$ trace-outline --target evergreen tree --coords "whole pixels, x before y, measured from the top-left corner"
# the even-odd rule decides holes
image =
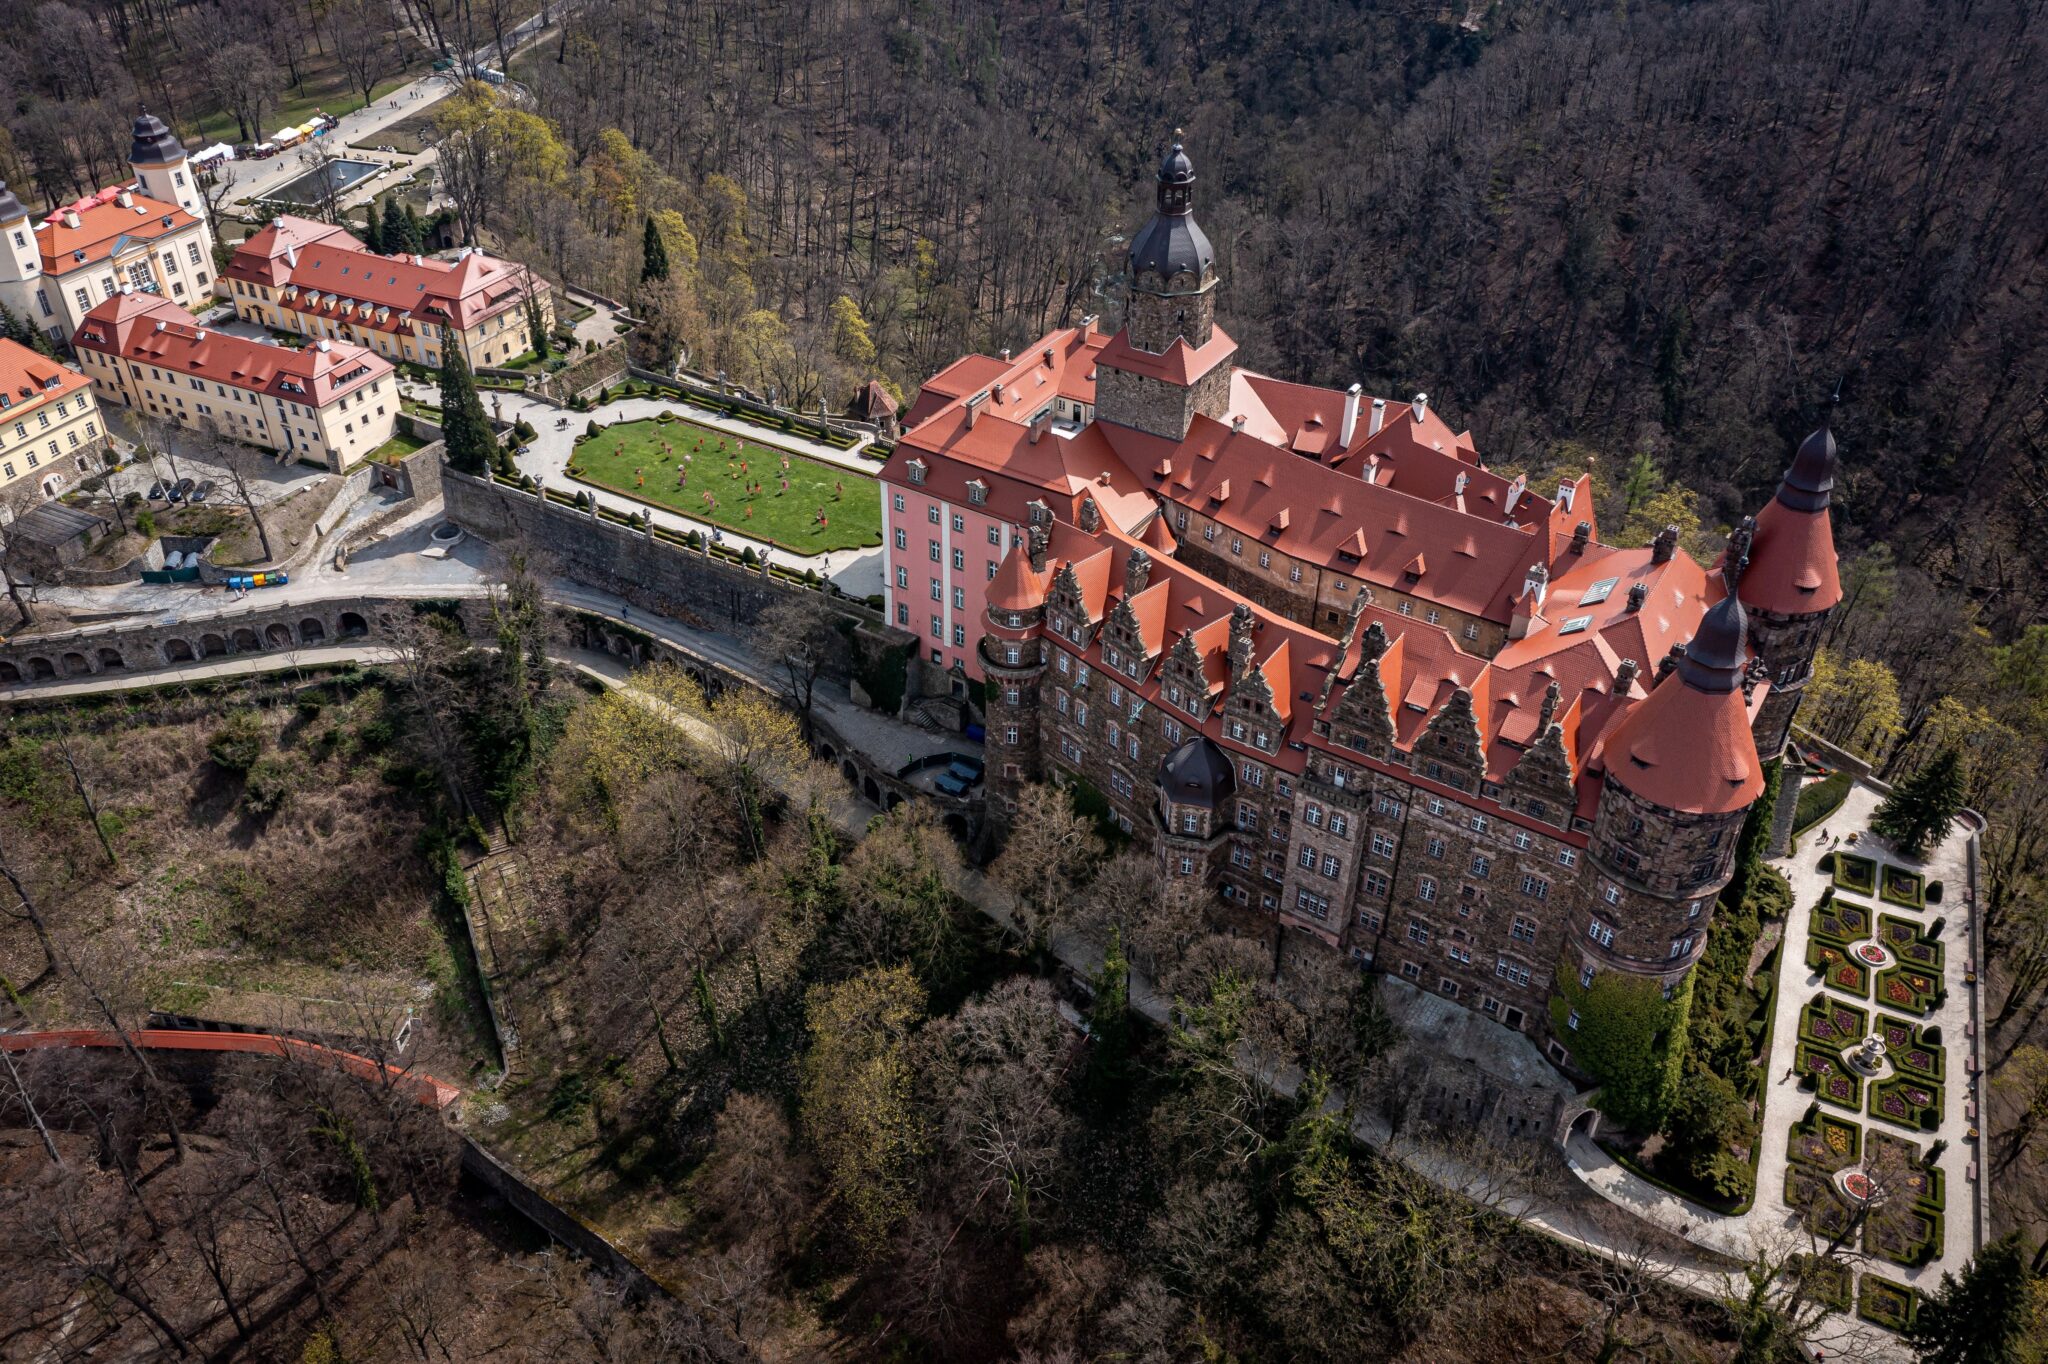
[[[489,472],[499,452],[466,362],[457,346],[448,345],[440,374],[440,395],[446,455],[450,465],[461,472],[482,476]]]
[[[366,211],[365,223],[358,233],[366,248],[373,253],[385,254],[388,248],[384,245],[380,216],[374,200]]]
[[[1129,1015],[1129,965],[1121,949],[1120,930],[1112,927],[1102,962],[1093,979],[1094,1002],[1089,1015],[1090,1047],[1084,1085],[1087,1095],[1099,1110],[1116,1109],[1125,1093],[1129,1077],[1131,1030]]]
[[[1943,749],[1932,760],[1901,783],[1879,808],[1871,826],[1877,833],[1889,840],[1900,853],[1916,859],[1945,839],[1966,798],[1966,777],[1961,752],[1952,747]]]
[[[526,320],[529,333],[530,348],[537,359],[545,360],[550,353],[550,340],[544,314],[537,290],[530,288],[525,303]]]
[[[670,272],[670,263],[666,246],[656,225],[654,218],[650,215],[646,220],[643,241],[643,264],[640,278],[643,283],[654,280],[667,280]]]
[[[408,233],[406,216],[398,200],[398,196],[394,194],[384,199],[379,236],[381,244],[378,249],[387,254],[407,253],[414,249],[413,241]]]
[[[2037,1321],[2041,1306],[2040,1285],[2031,1283],[2016,1233],[1987,1246],[1966,1266],[1960,1279],[1950,1272],[1943,1275],[1940,1289],[1923,1300],[1906,1337],[1922,1364],[2019,1364],[2032,1331],[2046,1325]]]

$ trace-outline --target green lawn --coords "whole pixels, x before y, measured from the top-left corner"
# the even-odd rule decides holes
[[[348,84],[346,76],[335,66],[321,66],[308,70],[304,88],[291,90],[282,102],[265,109],[263,126],[253,134],[257,141],[266,140],[271,133],[288,126],[297,126],[310,120],[317,111],[340,119],[366,106],[359,90]],[[193,132],[207,141],[240,141],[240,127],[231,111],[220,110],[196,118],[192,124]],[[413,74],[400,74],[377,82],[370,103],[385,98],[417,77]],[[422,67],[425,59],[414,55]]]
[[[770,445],[678,420],[668,422],[644,419],[601,428],[596,438],[579,441],[570,470],[586,481],[805,555],[881,543],[879,492],[875,480],[852,470],[817,462]],[[678,484],[678,466],[689,456],[687,472]],[[785,476],[791,486],[785,494],[779,484]]]
[[[395,462],[424,448],[427,443],[403,432],[395,432],[393,436],[366,457],[369,462]]]

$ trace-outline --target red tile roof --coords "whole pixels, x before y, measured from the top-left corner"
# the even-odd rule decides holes
[[[1219,327],[1214,327],[1209,342],[1198,348],[1189,346],[1184,338],[1176,337],[1164,353],[1156,354],[1137,348],[1129,342],[1127,331],[1120,330],[1101,350],[1099,363],[1122,371],[1160,380],[1182,387],[1188,386],[1231,358],[1236,350],[1236,343]]]
[[[116,186],[51,214],[35,231],[45,274],[61,276],[79,269],[105,263],[128,241],[146,242],[174,234],[194,225],[198,221],[183,209]],[[71,227],[67,215],[76,210],[80,225]],[[130,200],[126,207],[117,200],[124,193]]]
[[[1612,778],[1643,800],[1675,810],[1712,814],[1731,813],[1749,806],[1762,792],[1764,779],[1751,728],[1751,706],[1741,691],[1709,692],[1691,687],[1675,672],[1656,685],[1647,698],[1634,703],[1602,743],[1598,761]]]
[[[1783,615],[1803,615],[1825,610],[1839,603],[1843,596],[1828,511],[1803,512],[1790,507],[1774,498],[1757,516],[1747,569],[1742,573],[1738,594],[1745,604]]]
[[[391,315],[374,323],[389,331],[416,317],[465,329],[524,300],[529,282],[539,285],[539,279],[519,264],[472,251],[454,263],[416,255],[382,255],[370,251],[343,228],[284,215],[238,246],[224,277],[275,287],[296,287],[300,294],[286,305],[301,311],[337,315],[352,304],[368,304],[372,320],[376,309],[390,308]]]
[[[12,419],[37,409],[47,402],[63,399],[90,385],[90,380],[76,370],[11,340],[0,339],[0,420]]]
[[[153,294],[123,293],[96,306],[82,321],[73,343],[78,347],[318,408],[339,396],[393,372],[390,364],[367,349],[344,343],[318,343],[299,350],[195,326],[190,312]]]

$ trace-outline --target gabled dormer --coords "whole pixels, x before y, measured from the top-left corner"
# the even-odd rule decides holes
[[[1177,637],[1160,665],[1161,698],[1169,707],[1199,720],[1205,719],[1213,708],[1216,685],[1212,680],[1203,649],[1193,630],[1185,630]]]
[[[1384,759],[1396,736],[1382,667],[1392,643],[1379,621],[1369,625],[1360,642],[1359,662],[1353,676],[1326,719],[1329,735],[1338,745]]]
[[[1471,691],[1459,686],[1433,715],[1415,744],[1410,767],[1420,776],[1468,792],[1477,793],[1481,788],[1485,763],[1484,741]]]

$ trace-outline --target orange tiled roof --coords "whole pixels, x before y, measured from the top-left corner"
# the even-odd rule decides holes
[[[334,398],[392,372],[392,365],[367,349],[345,343],[318,343],[299,350],[195,326],[190,312],[153,294],[123,293],[98,305],[82,320],[73,343],[78,347],[304,405],[323,407]]]
[[[128,242],[150,242],[193,226],[198,221],[183,209],[116,186],[77,204],[51,214],[35,231],[45,274],[59,277],[83,268],[99,265],[116,256]],[[69,215],[75,211],[79,224],[71,227]],[[118,198],[125,193],[129,202],[124,206]]]
[[[530,276],[523,266],[473,251],[454,263],[415,255],[386,256],[370,251],[342,228],[284,215],[238,246],[224,277],[274,287],[297,287],[298,295],[284,306],[328,316],[354,305],[367,305],[373,318],[377,309],[391,309],[391,317],[375,325],[384,330],[398,330],[398,313],[464,328],[522,302]]]
[[[40,407],[46,402],[65,398],[90,384],[90,380],[77,371],[11,340],[0,339],[0,419],[12,418]]]

